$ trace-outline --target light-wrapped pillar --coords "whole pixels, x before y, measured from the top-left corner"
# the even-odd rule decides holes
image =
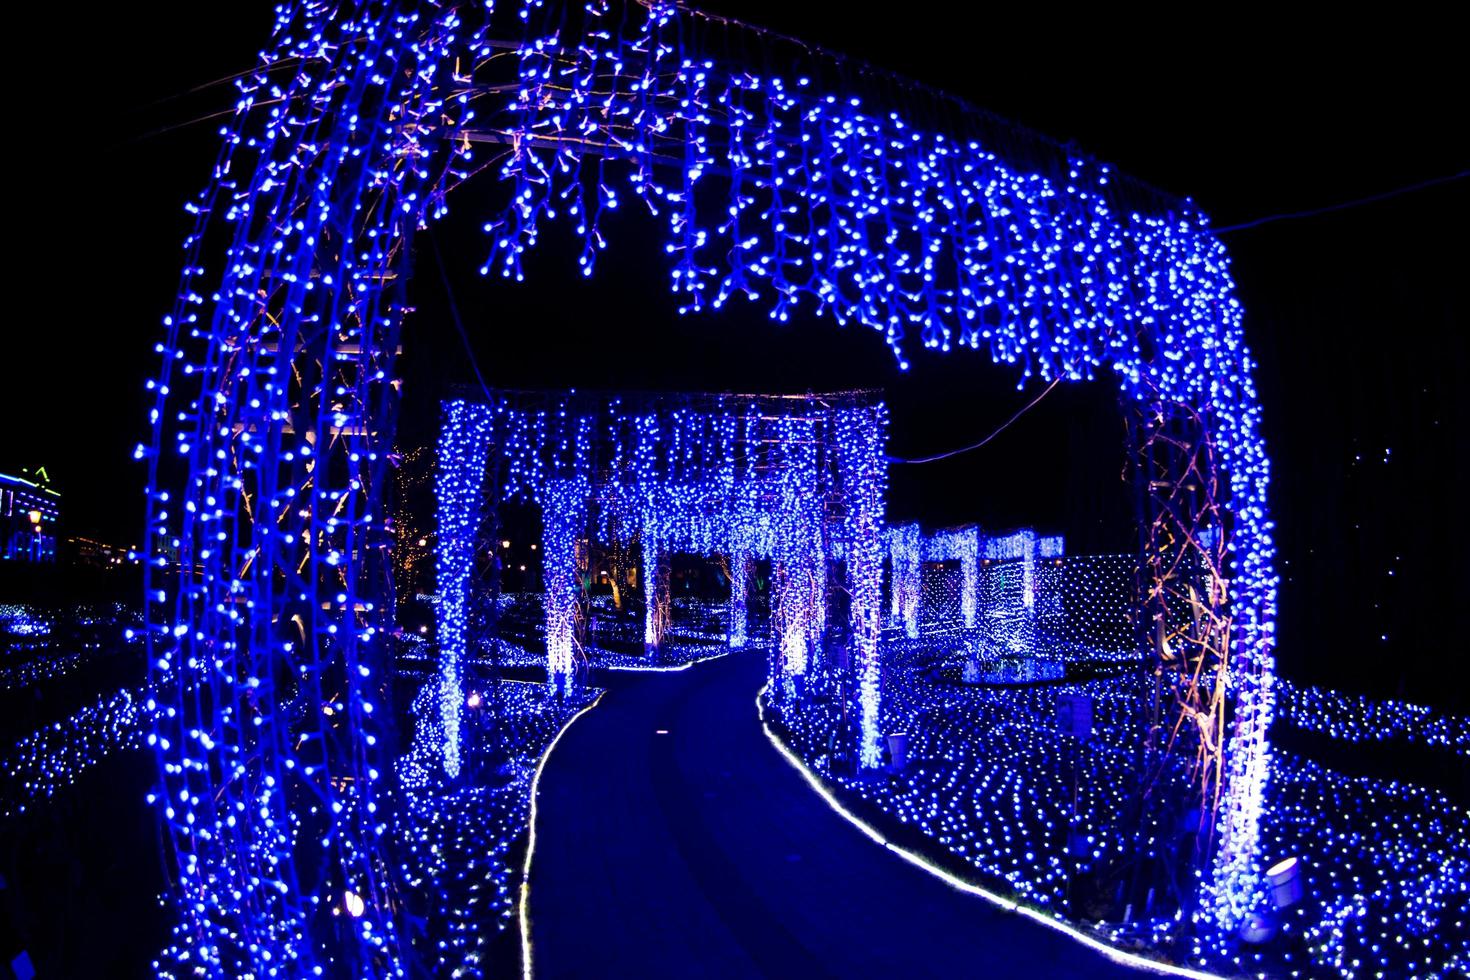
[[[919,637],[919,609],[921,586],[920,530],[916,522],[891,528],[889,533],[890,541],[894,608],[908,638]]]
[[[777,661],[781,675],[789,677],[805,674],[808,666],[813,615],[812,602],[814,579],[811,563],[794,554],[791,560],[780,564],[773,575],[775,586],[773,598],[778,649]]]
[[[453,400],[444,404],[444,416],[439,440],[435,486],[437,534],[436,573],[437,577],[436,636],[439,647],[439,695],[445,772],[453,779],[460,772],[460,724],[464,701],[461,678],[467,623],[467,602],[479,524],[491,422],[489,406]]]
[[[548,683],[561,692],[569,691],[574,676],[575,658],[575,638],[578,615],[578,589],[577,544],[586,523],[587,484],[579,479],[550,483],[543,499],[543,554],[544,604]]]
[[[1037,548],[1037,538],[1034,530],[1026,529],[1021,534],[1022,556],[1022,592],[1023,604],[1029,619],[1034,616]]]
[[[730,556],[730,570],[731,576],[729,610],[729,622],[727,632],[728,645],[733,649],[744,647],[748,641],[748,610],[747,606],[750,558],[748,550],[736,548]]]
[[[857,419],[845,415],[837,425],[837,450],[842,472],[847,518],[844,531],[850,601],[851,663],[856,675],[859,727],[858,761],[863,768],[877,768],[881,763],[881,668],[879,652],[883,533],[882,529],[887,473],[883,449],[886,438],[886,408],[880,404]]]
[[[670,570],[669,556],[651,528],[645,527],[643,539],[643,559],[645,602],[645,654],[655,655],[662,647],[671,616]]]
[[[978,572],[979,531],[975,526],[959,531],[958,549],[961,566],[962,583],[961,600],[961,611],[964,624],[967,629],[976,627],[977,617],[979,581]]]

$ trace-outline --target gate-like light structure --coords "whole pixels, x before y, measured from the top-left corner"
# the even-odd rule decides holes
[[[462,692],[458,679],[465,651],[463,603],[472,568],[458,556],[477,539],[479,502],[485,495],[532,502],[542,507],[548,683],[563,691],[574,682],[578,592],[575,557],[578,541],[598,536],[612,541],[621,529],[638,527],[643,551],[646,642],[656,650],[668,617],[667,584],[657,582],[672,553],[729,556],[732,575],[730,642],[747,632],[743,569],[753,559],[768,560],[773,570],[774,677],[802,676],[824,635],[828,567],[846,557],[844,586],[854,595],[849,605],[851,660],[857,675],[858,758],[870,768],[879,762],[879,703],[876,626],[882,567],[874,560],[886,490],[886,408],[863,392],[800,396],[676,394],[604,397],[564,393],[496,393],[486,402],[447,401],[440,441],[440,479],[437,485],[441,540],[439,633],[445,770],[457,776]],[[445,545],[449,533],[461,544]]]
[[[370,975],[402,970],[381,838],[382,731],[393,610],[384,497],[398,393],[394,373],[413,232],[446,211],[448,189],[499,162],[477,148],[495,147],[511,203],[489,219],[487,269],[518,279],[545,222],[564,216],[582,239],[585,272],[606,245],[601,218],[631,199],[665,222],[673,286],[686,310],[717,307],[743,294],[781,321],[804,309],[879,330],[904,362],[910,335],[929,348],[980,348],[1026,377],[1084,379],[1111,374],[1129,399],[1187,406],[1206,425],[1221,483],[1227,634],[1206,673],[1233,692],[1223,744],[1223,792],[1207,908],[1230,928],[1260,903],[1259,821],[1268,771],[1276,581],[1259,406],[1226,251],[1194,205],[1142,190],[1107,167],[1000,124],[972,108],[663,1],[428,5],[414,11],[374,0],[287,0],[256,70],[245,77],[209,183],[194,201],[179,296],[159,342],[147,458],[148,621],[160,807],[179,874],[177,940],[160,963],[161,972]],[[740,51],[780,45],[782,57],[750,60]]]
[[[909,638],[917,638],[920,634],[921,606],[923,602],[923,562],[958,562],[960,567],[959,610],[962,626],[970,629],[977,625],[979,578],[979,555],[982,541],[989,542],[975,525],[925,532],[915,523],[891,526],[886,534],[890,559],[892,616],[900,622]]]

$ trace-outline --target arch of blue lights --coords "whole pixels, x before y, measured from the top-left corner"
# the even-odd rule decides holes
[[[982,349],[1026,378],[1115,379],[1127,398],[1192,406],[1208,423],[1229,486],[1231,661],[1219,680],[1234,692],[1218,843],[1205,903],[1222,926],[1235,925],[1260,901],[1259,822],[1269,758],[1276,579],[1259,404],[1226,249],[1188,201],[1146,202],[1104,164],[1059,150],[1041,159],[988,140],[990,121],[953,102],[925,115],[917,97],[814,54],[783,75],[738,54],[727,26],[665,1],[433,5],[287,0],[255,70],[243,78],[209,183],[193,201],[180,290],[159,344],[146,458],[151,736],[161,776],[154,795],[177,867],[177,934],[157,967],[166,975],[403,975],[407,946],[394,914],[393,871],[384,842],[391,766],[391,524],[385,506],[398,387],[395,374],[413,234],[447,212],[450,189],[487,170],[509,189],[509,206],[488,218],[486,272],[521,279],[523,258],[550,220],[565,219],[582,241],[581,269],[592,274],[610,211],[639,206],[664,223],[673,289],[689,312],[747,297],[781,321],[804,311],[880,330],[904,367],[909,346]]]

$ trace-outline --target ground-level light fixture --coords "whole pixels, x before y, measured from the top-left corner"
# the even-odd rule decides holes
[[[1270,887],[1273,904],[1279,909],[1286,909],[1300,900],[1303,892],[1301,872],[1301,862],[1298,857],[1292,856],[1278,862],[1267,870],[1266,875]]]
[[[344,894],[344,907],[350,916],[354,918],[362,917],[365,907],[363,899],[353,891],[347,890]]]

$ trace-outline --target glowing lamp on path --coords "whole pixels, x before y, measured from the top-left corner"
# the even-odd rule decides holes
[[[1268,868],[1266,874],[1271,890],[1272,901],[1276,908],[1285,909],[1299,901],[1302,896],[1301,863],[1298,857],[1289,857]]]

